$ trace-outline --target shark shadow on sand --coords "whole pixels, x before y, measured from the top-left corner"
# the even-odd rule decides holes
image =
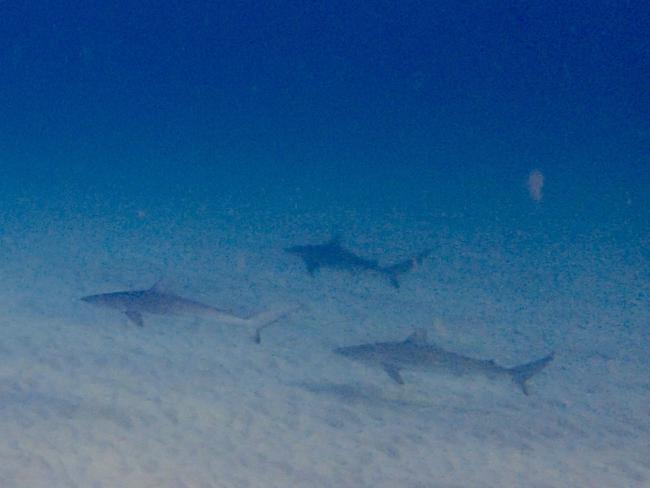
[[[286,248],[286,252],[299,256],[304,262],[308,272],[312,277],[321,268],[328,268],[347,271],[353,273],[368,272],[374,272],[386,277],[394,288],[400,288],[399,276],[408,272],[420,263],[433,252],[429,249],[421,252],[415,256],[391,265],[385,266],[379,265],[378,261],[364,258],[342,247],[339,237],[334,237],[328,242],[321,244],[298,245]]]
[[[316,395],[331,398],[347,404],[355,404],[382,405],[401,407],[431,407],[432,405],[422,401],[391,397],[383,389],[367,385],[347,383],[317,382],[298,382],[290,385]]]
[[[141,327],[144,325],[143,314],[166,315],[186,315],[211,319],[224,324],[231,325],[249,327],[254,330],[254,339],[256,343],[261,343],[261,330],[276,322],[299,307],[290,307],[277,310],[269,310],[247,318],[240,317],[229,313],[223,310],[164,291],[158,281],[152,288],[141,290],[123,291],[85,296],[80,300],[94,305],[117,310],[124,313],[132,322]]]

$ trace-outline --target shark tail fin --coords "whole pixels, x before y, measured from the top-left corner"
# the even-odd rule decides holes
[[[514,382],[521,387],[525,395],[529,395],[527,383],[528,380],[541,371],[554,359],[554,352],[545,357],[535,361],[508,369]]]
[[[392,286],[396,288],[401,287],[398,279],[400,275],[410,271],[417,265],[420,265],[424,259],[430,255],[432,251],[430,248],[421,252],[415,256],[392,265],[380,268],[383,273],[387,276]]]
[[[295,306],[282,309],[275,309],[262,312],[248,319],[248,323],[255,328],[254,340],[257,344],[261,343],[261,331],[265,328],[283,318],[298,309],[298,306]]]

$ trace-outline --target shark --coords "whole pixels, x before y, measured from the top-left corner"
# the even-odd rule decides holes
[[[399,276],[411,270],[417,265],[421,264],[423,260],[431,254],[431,249],[425,250],[413,257],[388,266],[382,266],[375,260],[364,258],[344,248],[341,244],[339,236],[335,236],[327,242],[320,244],[297,245],[285,248],[286,252],[299,256],[304,262],[308,273],[312,276],[321,268],[328,268],[348,271],[354,273],[368,271],[377,273],[386,277],[394,288],[400,288]]]
[[[144,314],[160,315],[187,315],[212,319],[218,322],[230,325],[250,327],[254,329],[254,342],[261,343],[261,330],[276,322],[299,307],[292,307],[276,310],[268,310],[247,318],[237,316],[217,308],[164,291],[159,281],[149,289],[111,292],[85,296],[80,299],[90,304],[123,312],[129,320],[138,326],[144,326]]]
[[[391,379],[401,385],[405,384],[400,371],[405,370],[432,372],[445,372],[457,375],[472,374],[482,375],[491,379],[504,378],[511,380],[520,387],[525,395],[529,395],[528,381],[546,367],[554,359],[554,352],[538,360],[509,368],[501,366],[492,360],[477,359],[446,350],[432,343],[428,342],[426,332],[418,329],[403,341],[364,344],[360,345],[336,348],[334,352],[349,359],[376,366],[381,366]]]

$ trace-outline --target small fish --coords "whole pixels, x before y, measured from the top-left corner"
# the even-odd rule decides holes
[[[257,344],[261,342],[261,330],[296,310],[297,307],[266,311],[248,318],[238,317],[220,309],[191,300],[163,291],[159,282],[152,287],[144,290],[122,291],[85,296],[80,300],[95,305],[118,310],[124,313],[132,322],[141,327],[144,325],[143,314],[170,315],[186,315],[209,318],[225,324],[250,327],[255,329],[254,339]]]
[[[313,276],[321,268],[329,268],[347,271],[354,273],[369,271],[375,272],[387,277],[391,285],[396,288],[400,287],[398,277],[414,268],[416,264],[421,264],[423,260],[431,254],[432,250],[426,250],[413,257],[389,266],[382,266],[375,260],[370,260],[357,255],[342,247],[338,236],[325,243],[312,245],[298,245],[286,248],[286,252],[297,255],[303,259],[309,274]]]
[[[527,382],[535,375],[541,371],[552,361],[554,354],[552,353],[541,359],[515,367],[507,368],[497,365],[493,360],[486,360],[476,359],[442,349],[436,345],[427,342],[425,331],[418,331],[410,335],[405,341],[366,344],[334,349],[335,353],[353,360],[382,367],[387,374],[398,384],[405,384],[401,375],[401,370],[410,370],[432,372],[438,371],[451,373],[459,375],[466,374],[478,374],[491,378],[505,377],[510,379],[521,388],[525,395],[529,394]]]

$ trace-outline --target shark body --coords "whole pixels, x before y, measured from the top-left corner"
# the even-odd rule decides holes
[[[279,310],[263,312],[248,318],[236,316],[218,308],[163,291],[158,283],[151,288],[142,290],[122,291],[85,296],[80,300],[94,305],[118,310],[124,313],[132,322],[141,327],[145,324],[143,314],[166,315],[186,315],[206,318],[230,325],[252,327],[255,331],[254,339],[257,344],[261,342],[261,330],[294,311],[296,307]]]
[[[432,372],[445,372],[458,375],[471,374],[478,374],[492,379],[501,378],[508,378],[520,387],[525,395],[529,394],[527,381],[542,370],[552,361],[554,354],[552,353],[538,360],[511,368],[502,367],[491,360],[476,359],[442,349],[436,345],[427,342],[426,335],[423,331],[417,331],[403,341],[366,344],[354,346],[337,348],[334,352],[350,359],[381,367],[397,384],[405,384],[401,374],[401,370],[408,370]]]
[[[348,271],[354,273],[369,271],[378,273],[388,278],[391,285],[398,289],[400,285],[398,276],[411,270],[432,252],[430,250],[426,250],[413,257],[389,266],[380,266],[378,261],[364,258],[342,247],[338,237],[334,237],[328,242],[321,244],[296,245],[284,249],[288,253],[297,255],[303,259],[308,273],[312,276],[321,268],[328,268]]]

